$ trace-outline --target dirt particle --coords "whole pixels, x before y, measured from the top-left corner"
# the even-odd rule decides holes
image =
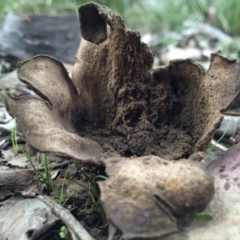
[[[143,161],[144,165],[149,165],[150,163],[149,159],[146,159]]]
[[[229,176],[226,174],[221,174],[219,175],[220,179],[227,178]]]
[[[240,167],[240,163],[237,164],[230,169],[230,171],[234,171],[237,167]]]
[[[234,181],[236,182],[240,179],[237,177],[233,178]]]
[[[156,187],[161,191],[165,190],[165,186],[161,185],[162,184],[157,184]]]
[[[224,188],[227,192],[229,190],[231,186],[229,180],[227,180],[224,185]]]
[[[225,170],[226,166],[227,165],[220,165],[220,172],[223,172]]]

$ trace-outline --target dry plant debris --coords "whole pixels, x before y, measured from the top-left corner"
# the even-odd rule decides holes
[[[199,163],[192,160],[200,160],[202,155],[223,117],[221,111],[226,110],[237,96],[240,89],[240,67],[236,60],[231,60],[218,53],[212,54],[210,68],[206,73],[197,62],[190,59],[171,61],[169,65],[152,70],[153,54],[146,44],[142,43],[139,33],[126,28],[121,17],[109,9],[93,2],[82,5],[79,9],[80,29],[83,38],[77,53],[71,79],[62,63],[46,54],[18,63],[18,78],[36,92],[37,97],[27,95],[16,98],[6,92],[2,92],[3,99],[11,115],[17,118],[17,123],[27,142],[33,147],[42,152],[48,152],[72,158],[85,164],[102,164],[106,166],[106,171],[110,176],[106,182],[100,184],[103,204],[109,221],[123,232],[125,239],[147,239],[161,236],[177,231],[177,224],[170,212],[166,213],[160,206],[167,204],[175,215],[180,215],[200,211],[207,205],[213,194],[213,179],[208,171]],[[160,224],[164,224],[165,233],[161,228]]]
[[[71,238],[74,239],[74,236],[76,239],[87,240],[93,240],[93,239],[89,234],[82,226],[72,215],[69,211],[60,205],[58,204],[53,200],[50,197],[44,196],[39,195],[37,198],[44,202],[46,204],[50,207],[52,212],[63,221],[63,222],[68,228],[71,234],[71,235],[75,235]]]

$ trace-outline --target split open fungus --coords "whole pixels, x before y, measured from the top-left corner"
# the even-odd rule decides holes
[[[80,26],[82,37],[71,79],[61,62],[49,56],[39,55],[18,64],[18,78],[35,91],[37,96],[26,95],[16,98],[5,92],[1,94],[11,115],[16,117],[18,126],[28,144],[41,151],[71,158],[86,164],[105,164],[109,179],[100,183],[102,203],[109,221],[121,230],[125,239],[147,239],[178,231],[175,217],[203,210],[213,196],[213,177],[200,163],[192,160],[200,160],[202,155],[223,117],[221,111],[227,109],[239,93],[240,85],[239,77],[240,71],[239,65],[236,61],[223,57],[220,53],[212,54],[210,68],[206,73],[199,64],[191,59],[171,61],[168,66],[152,69],[154,55],[147,45],[141,42],[140,34],[125,27],[124,21],[109,9],[93,2],[82,5],[79,9]]]

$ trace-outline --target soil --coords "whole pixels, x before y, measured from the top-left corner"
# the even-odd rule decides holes
[[[112,133],[110,131],[98,130],[91,130],[92,135],[89,137],[89,131],[81,133],[82,136],[88,137],[98,142],[102,147],[104,151],[104,156],[120,155],[124,157],[129,157],[151,155],[155,155],[160,156],[166,159],[172,159],[177,160],[183,158],[187,158],[189,155],[189,146],[191,142],[191,137],[179,129],[175,129],[171,126],[166,125],[161,129],[154,128],[150,130],[134,128],[129,131],[131,131],[127,137],[124,132],[124,127],[127,129],[125,126],[119,127],[120,132]]]

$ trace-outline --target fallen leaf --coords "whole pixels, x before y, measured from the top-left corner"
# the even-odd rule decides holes
[[[29,166],[29,163],[26,157],[26,156],[23,155],[23,154],[19,154],[15,156],[11,159],[11,160],[7,162],[8,165],[23,168],[27,168],[25,167]]]
[[[0,173],[0,178],[1,186],[0,184],[1,189],[6,189],[14,191],[16,190],[20,191],[25,189],[32,180],[33,182],[33,171],[31,170],[15,170],[5,169],[7,170],[2,170]]]
[[[50,229],[53,225],[57,223],[58,219],[51,213],[51,209],[45,204],[38,199],[31,199],[33,198],[26,199],[17,198],[6,201],[1,207],[0,210],[1,219],[0,220],[0,238],[3,239],[13,240],[18,239],[26,240],[31,239],[38,239],[39,236]]]

